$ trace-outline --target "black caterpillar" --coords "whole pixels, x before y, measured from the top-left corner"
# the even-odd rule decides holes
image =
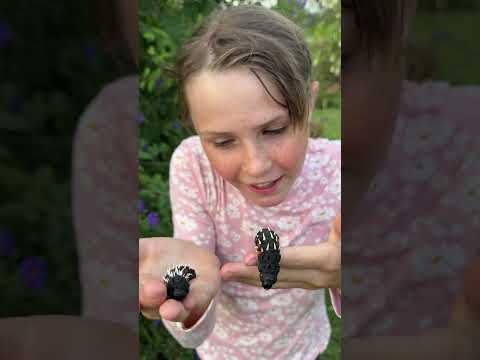
[[[260,275],[260,279],[263,288],[267,290],[270,289],[277,280],[277,276],[280,269],[280,262],[281,256],[280,252],[279,239],[278,235],[272,230],[268,228],[264,228],[258,232],[255,238],[255,243],[258,254],[258,268]]]
[[[189,290],[189,285],[190,281],[196,278],[195,270],[186,265],[177,265],[168,269],[163,279],[166,285],[167,289],[167,299],[173,299],[178,301],[182,301],[188,294]]]

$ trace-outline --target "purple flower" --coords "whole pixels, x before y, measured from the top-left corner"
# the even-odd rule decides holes
[[[145,210],[145,205],[143,200],[141,198],[138,202],[138,211],[139,213],[143,213]]]
[[[141,111],[138,115],[137,120],[138,124],[143,124],[145,120],[144,114]]]
[[[173,121],[173,128],[179,130],[177,129],[181,129],[181,124],[177,119]]]
[[[21,261],[20,266],[20,276],[25,285],[30,288],[36,290],[40,289],[44,287],[47,276],[47,264],[45,260],[39,257],[34,256],[28,257]]]
[[[9,229],[2,229],[0,233],[0,255],[7,256],[11,256],[15,248],[15,244],[14,240],[13,235]]]
[[[154,212],[150,212],[147,216],[147,220],[150,227],[153,228],[159,225],[159,219],[158,215]]]
[[[148,144],[144,144],[143,149],[143,151],[146,151],[144,152],[148,151],[149,145]]]
[[[11,40],[13,36],[13,34],[7,22],[3,20],[0,20],[0,48],[2,48],[8,45],[8,44]]]
[[[153,323],[156,327],[159,327],[162,323],[162,321],[160,320],[154,320]]]

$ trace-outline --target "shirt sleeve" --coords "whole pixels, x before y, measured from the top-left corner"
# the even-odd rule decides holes
[[[215,227],[213,220],[213,216],[216,201],[215,178],[207,158],[203,154],[198,137],[192,137],[183,141],[175,151],[170,162],[169,190],[174,231],[173,237],[177,239],[189,240],[211,252],[215,253],[216,243]]]
[[[104,87],[87,108],[79,121],[74,138],[72,166],[72,198],[73,218],[77,243],[82,296],[83,316],[120,323],[138,331],[138,228],[138,222],[136,210],[138,186],[137,145],[137,128],[136,117],[138,93],[137,76],[118,80]]]
[[[170,196],[174,229],[174,238],[193,242],[211,252],[215,252],[216,243],[214,222],[211,215],[215,207],[215,192],[212,188],[214,184],[214,178],[207,159],[203,158],[198,138],[189,138],[180,144],[173,154],[170,164],[170,173],[169,182]],[[213,330],[216,320],[216,313],[217,295],[200,319],[192,327],[185,329],[183,324],[162,320],[165,326],[172,336],[185,348],[195,348],[202,344]]]
[[[218,295],[212,301],[207,309],[200,319],[191,327],[187,329],[184,327],[182,323],[166,321],[162,319],[163,324],[172,336],[176,339],[179,344],[185,348],[196,348],[201,345],[212,332],[214,328],[216,320],[216,308],[218,301]]]

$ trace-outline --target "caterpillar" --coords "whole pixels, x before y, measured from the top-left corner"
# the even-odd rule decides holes
[[[267,290],[270,289],[277,280],[277,276],[280,269],[280,260],[281,258],[279,242],[279,237],[274,231],[269,228],[263,228],[256,234],[255,241],[256,249],[258,253],[258,268],[260,275],[260,280],[263,288]]]
[[[188,294],[190,281],[196,278],[196,274],[195,270],[190,267],[186,265],[180,264],[169,268],[163,278],[167,288],[167,299],[173,299],[178,301],[182,301]]]

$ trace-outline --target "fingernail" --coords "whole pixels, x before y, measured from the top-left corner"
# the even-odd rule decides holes
[[[247,265],[255,265],[256,261],[256,258],[253,257],[248,260],[247,261]]]

